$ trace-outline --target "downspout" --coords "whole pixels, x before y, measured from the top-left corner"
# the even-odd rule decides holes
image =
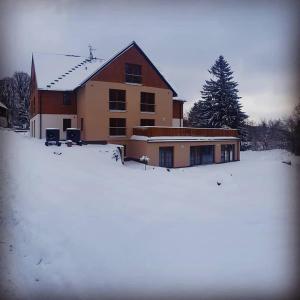
[[[40,103],[39,107],[40,119],[40,139],[42,139],[42,115],[41,113],[42,109],[41,111],[42,106],[41,108],[42,102],[41,100],[42,96],[42,90],[39,98],[39,105]]]
[[[180,103],[180,127],[183,127],[183,123],[182,125],[183,121],[183,103]]]

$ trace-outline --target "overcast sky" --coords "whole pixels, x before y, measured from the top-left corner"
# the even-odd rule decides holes
[[[0,78],[12,75],[14,71],[21,70],[30,73],[31,56],[32,52],[69,53],[88,56],[88,43],[96,48],[95,55],[101,58],[108,59],[131,42],[135,40],[177,92],[179,96],[187,100],[186,111],[200,96],[200,91],[206,79],[209,79],[208,69],[220,54],[224,55],[234,71],[235,80],[239,83],[241,101],[245,111],[254,121],[287,116],[299,98],[296,92],[296,61],[295,50],[297,22],[296,2],[280,1],[131,1],[58,1],[27,1],[0,0],[0,35],[1,45]]]

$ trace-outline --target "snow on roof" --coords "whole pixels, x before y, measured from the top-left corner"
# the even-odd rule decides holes
[[[0,107],[2,107],[6,109],[7,109],[6,105],[4,105],[1,101],[0,103]]]
[[[59,54],[33,53],[33,58],[35,69],[38,89],[47,90],[71,91],[78,87],[104,64],[104,60],[95,58],[91,60],[85,57],[75,55]]]
[[[157,69],[139,46],[134,41],[111,58],[107,60],[95,58],[91,60],[89,58],[76,55],[64,54],[34,53],[33,58],[35,69],[38,89],[44,90],[63,91],[71,91],[80,86],[90,79],[93,75],[108,65],[125,52],[132,47],[135,47],[145,58],[148,62],[172,91],[174,96],[178,96],[171,86]]]
[[[190,141],[188,142],[197,141],[211,141],[230,140],[239,140],[239,138],[228,136],[218,136],[214,137],[200,136],[161,136],[151,137],[135,135],[132,135],[130,139],[133,140],[141,141],[154,142],[179,142]]]
[[[225,129],[233,131],[233,130],[236,131],[239,129],[234,129],[229,127],[225,128],[215,128],[203,127],[197,128],[199,127],[194,127],[178,126],[134,126],[137,128],[146,128],[150,127],[165,128],[178,128],[195,129],[204,129],[213,130],[211,129],[216,130],[223,130]]]
[[[173,101],[176,101],[187,102],[187,100],[181,99],[183,98],[173,97]]]

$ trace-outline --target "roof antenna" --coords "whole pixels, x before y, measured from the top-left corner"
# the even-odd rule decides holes
[[[88,48],[89,46],[89,59],[92,60],[94,59],[93,52],[94,51],[97,49],[93,48],[92,47],[89,43]]]

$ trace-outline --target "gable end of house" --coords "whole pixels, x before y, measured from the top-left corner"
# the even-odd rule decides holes
[[[81,84],[81,86],[85,84],[88,80],[103,81],[125,83],[125,64],[128,63],[133,64],[137,64],[142,66],[143,85],[161,88],[171,89],[174,97],[178,96],[176,92],[155,66],[139,46],[133,41],[132,43],[118,53],[105,63],[88,78]]]

